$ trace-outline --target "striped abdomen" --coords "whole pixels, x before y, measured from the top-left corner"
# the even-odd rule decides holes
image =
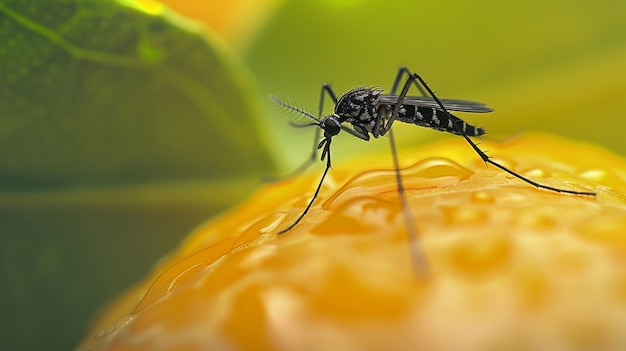
[[[396,121],[413,124],[433,129],[458,135],[479,136],[485,134],[484,129],[467,124],[466,122],[457,117],[447,113],[440,109],[430,107],[407,105],[402,105]],[[390,118],[395,106],[389,105],[381,105],[379,111]]]

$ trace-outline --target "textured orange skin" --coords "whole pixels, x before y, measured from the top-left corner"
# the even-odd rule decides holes
[[[103,350],[542,350],[626,350],[626,161],[602,149],[553,137],[532,135],[497,144],[485,142],[480,146],[501,163],[544,184],[571,189],[597,191],[597,197],[564,195],[540,190],[485,165],[462,140],[454,139],[413,150],[401,150],[402,164],[413,165],[403,171],[406,194],[429,266],[427,275],[416,277],[412,269],[405,229],[389,155],[336,163],[309,214],[293,230],[278,238],[276,232],[292,222],[308,202],[321,171],[308,173],[296,179],[266,186],[243,205],[201,226],[151,275],[120,298],[102,314],[81,348]]]

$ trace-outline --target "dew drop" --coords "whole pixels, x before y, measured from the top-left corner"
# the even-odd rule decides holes
[[[515,284],[517,287],[516,291],[525,307],[541,307],[550,299],[550,289],[549,282],[545,274],[541,270],[527,268],[513,274]]]
[[[401,209],[399,203],[390,201],[386,201],[376,197],[363,196],[354,198],[349,201],[342,203],[337,209],[330,211],[327,217],[321,221],[322,222],[310,231],[317,235],[351,234],[360,235],[364,233],[375,233],[387,231],[391,224],[398,219]]]
[[[471,193],[470,197],[470,201],[473,203],[482,204],[491,204],[495,202],[495,198],[491,195],[488,193],[484,191],[476,191]]]
[[[626,212],[615,209],[612,214],[605,214],[601,216],[601,219],[592,219],[581,224],[578,233],[579,235],[588,240],[614,248],[624,250],[626,249],[626,235],[624,235],[624,228],[626,228]]]
[[[405,189],[410,190],[447,187],[469,178],[474,172],[449,159],[443,158],[429,158],[424,160],[420,161],[409,167],[401,170]],[[397,187],[394,169],[388,169],[386,170],[370,170],[359,174],[351,179],[343,186],[325,201],[322,206],[325,210],[329,209],[333,206],[338,206],[355,197],[362,196],[378,196],[384,194],[390,194],[395,197],[397,196]]]
[[[113,327],[113,331],[120,329],[130,323],[134,318],[133,314],[128,316],[125,316],[121,318],[118,319],[115,323]]]
[[[133,310],[132,314],[137,314],[149,307],[156,301],[167,296],[179,286],[191,279],[195,278],[197,272],[209,266],[215,262],[221,257],[232,251],[237,239],[236,237],[228,237],[223,239],[214,245],[189,255],[185,257],[163,270],[153,282],[142,298]]]
[[[120,318],[112,325],[105,329],[101,331],[96,335],[78,348],[80,350],[95,350],[106,344],[110,340],[111,340],[118,334],[117,332],[130,323],[134,319],[134,315],[129,315]]]
[[[605,170],[597,169],[589,169],[591,170],[587,170],[580,173],[580,177],[587,180],[592,181],[600,181],[604,179],[607,175],[607,173]]]
[[[547,178],[551,176],[550,172],[544,169],[538,168],[533,168],[523,173],[527,176],[534,178]]]
[[[611,169],[590,169],[580,173],[580,178],[593,182],[602,184],[610,187],[616,190],[622,187],[626,186],[626,178],[615,170]]]
[[[557,215],[553,213],[547,212],[539,208],[530,208],[527,210],[520,214],[520,224],[538,230],[546,231],[555,228],[557,225]]]
[[[418,162],[402,173],[407,177],[415,177],[432,178],[432,179],[451,176],[456,177],[460,180],[465,180],[475,173],[474,172],[449,159],[443,158],[430,158]]]
[[[269,233],[275,230],[283,223],[286,216],[284,213],[270,213],[253,223],[244,230],[239,236],[235,244],[236,245],[241,245],[254,240],[260,239],[263,234]]]
[[[522,193],[514,192],[508,192],[504,194],[503,193],[503,198],[506,197],[506,201],[513,203],[520,203],[527,202],[528,198],[524,195]]]
[[[496,271],[502,269],[508,262],[511,256],[512,246],[508,238],[504,235],[481,235],[481,236],[462,239],[456,241],[449,249],[449,261],[454,269],[459,273],[469,275],[483,274]]]
[[[449,225],[468,224],[476,224],[485,223],[488,216],[486,210],[481,208],[464,206],[440,206],[440,209],[443,214],[444,222]]]

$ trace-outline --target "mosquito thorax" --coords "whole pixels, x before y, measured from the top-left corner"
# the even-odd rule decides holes
[[[351,119],[365,121],[369,121],[375,115],[376,101],[383,90],[364,87],[357,87],[349,91],[340,97],[335,107],[335,114],[339,116],[343,119]]]
[[[336,116],[330,115],[323,117],[321,121],[320,126],[324,131],[324,136],[328,138],[337,135],[341,130],[341,124]]]

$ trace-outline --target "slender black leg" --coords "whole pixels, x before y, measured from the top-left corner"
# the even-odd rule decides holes
[[[332,100],[335,105],[337,102],[337,97],[329,83],[324,83],[321,88],[320,97],[318,108],[318,112],[317,117],[321,119],[323,114],[325,95],[328,94]],[[301,166],[297,169],[304,168],[300,171],[304,171],[309,166],[316,160],[319,140],[321,128],[316,128],[312,151],[310,156],[308,160]]]
[[[419,237],[417,229],[415,225],[412,213],[406,200],[404,189],[394,137],[392,130],[389,130],[389,137],[396,179],[397,188],[402,210],[402,214],[405,224],[408,239],[409,255],[412,265],[412,271],[417,278],[422,278],[428,275],[430,270],[423,248],[419,241]]]
[[[292,178],[300,174],[310,167],[317,159],[317,153],[321,129],[316,127],[314,137],[312,150],[309,157],[299,166],[285,176],[274,178],[269,177],[264,179],[270,182],[279,180]],[[337,98],[330,84],[326,83],[322,85],[318,109],[318,118],[322,118],[325,96],[327,93],[330,97],[335,105],[337,102]],[[362,139],[364,138],[360,135],[357,135],[349,129],[348,132]],[[302,127],[299,125],[293,125],[296,127]],[[309,126],[307,125],[301,125],[304,126]]]
[[[320,180],[313,196],[303,212],[292,224],[278,232],[278,235],[284,234],[286,232],[290,230],[297,225],[308,212],[319,193],[324,179],[328,172],[331,167],[330,144],[332,139],[328,137],[322,140],[316,149],[323,148],[322,155],[322,159],[326,158],[326,166],[322,176]]]
[[[429,271],[428,262],[419,241],[419,236],[413,220],[412,214],[406,200],[397,152],[393,132],[389,123],[389,129],[380,134],[384,134],[388,131],[389,138],[393,161],[397,187],[405,223],[405,227],[407,231],[409,252],[413,268],[413,272],[418,278],[426,276]],[[410,73],[406,67],[401,67],[398,72],[395,79],[390,93],[395,96],[400,81],[405,74],[409,76],[403,89],[404,95],[399,98],[398,102],[394,108],[394,113],[397,117],[401,105],[411,84]],[[421,86],[416,84],[423,96],[424,92]],[[379,120],[377,120],[374,130],[378,130]]]
[[[391,89],[390,93],[391,95],[395,95],[399,86],[399,84],[403,76],[405,75],[409,77],[411,76],[411,72],[409,71],[407,67],[401,67],[399,69]],[[426,92],[422,86],[417,83],[417,81],[414,81],[414,83],[417,88],[420,92],[422,96],[427,96]]]
[[[379,131],[377,127],[382,118],[378,118],[376,122],[376,127],[375,125],[374,131],[378,133],[378,135],[383,135],[387,133],[390,129],[398,115],[401,107],[407,94],[410,87],[415,81],[416,77],[411,73],[405,83],[401,93],[398,97],[398,100],[394,108],[391,116],[384,126],[381,126],[382,130],[383,131]]]
[[[323,113],[324,97],[326,92],[329,96],[330,96],[334,104],[336,104],[338,100],[336,95],[332,89],[332,87],[327,83],[322,84],[322,88],[320,96],[320,100],[318,108],[318,117],[321,117]]]
[[[519,174],[492,160],[491,160],[489,156],[481,150],[476,145],[463,130],[463,129],[455,123],[455,128],[464,138],[485,163],[488,163],[506,172],[519,179],[536,187],[556,192],[578,195],[596,196],[596,192],[587,192],[562,189],[549,186],[538,183]],[[418,80],[423,87],[427,90],[429,94],[435,101],[443,111],[449,115],[453,115],[447,111],[445,107],[423,79],[417,73],[412,73],[403,90],[404,95],[401,94],[399,101],[401,102],[406,94],[410,80]],[[393,115],[388,124],[389,129],[391,126],[391,122],[393,122],[394,117]],[[394,115],[397,115],[397,107],[394,111]]]
[[[399,84],[404,75],[408,76],[407,81],[405,81],[405,90],[408,85],[410,88],[410,84],[414,84],[420,92],[422,96],[426,96],[426,92],[422,86],[418,84],[416,80],[411,78],[411,72],[405,67],[401,67],[398,71],[394,80],[390,94],[395,95],[399,86]],[[375,137],[386,134],[390,129],[393,122],[397,117],[401,104],[397,104],[391,119],[387,123],[385,126],[382,126],[383,130],[380,130],[382,122],[384,124],[383,116],[379,116],[377,120],[373,129],[373,133]],[[398,112],[394,112],[397,108]]]
[[[321,88],[320,97],[318,108],[318,112],[317,117],[322,119],[324,105],[325,95],[329,95],[335,105],[337,102],[337,97],[329,83],[324,83]],[[306,162],[296,169],[297,172],[291,174],[298,174],[307,169],[317,158],[318,142],[320,135],[321,128],[316,128],[314,138],[312,151],[310,157],[306,161]]]

